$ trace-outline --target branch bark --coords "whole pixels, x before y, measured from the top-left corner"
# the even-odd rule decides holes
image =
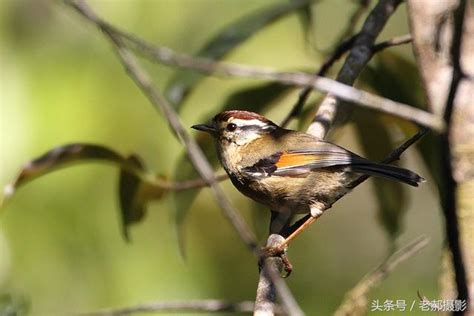
[[[446,299],[452,299],[457,295],[459,300],[467,300],[468,314],[474,314],[474,249],[472,245],[474,241],[474,203],[472,199],[472,189],[474,185],[474,149],[471,142],[474,137],[474,109],[472,105],[474,98],[474,83],[471,79],[474,74],[474,16],[472,4],[462,0],[450,0],[433,2],[428,0],[409,0],[408,6],[415,53],[427,95],[429,109],[434,113],[444,116],[447,127],[446,131],[440,135],[441,150],[440,155],[442,164],[441,173],[442,184],[439,190],[445,221],[445,229],[450,253],[445,253],[441,278],[442,296]]]
[[[119,58],[127,73],[151,103],[167,120],[171,130],[183,145],[192,163],[196,170],[202,178],[210,187],[216,201],[249,250],[259,259],[260,253],[255,236],[225,195],[214,175],[213,169],[207,160],[202,151],[193,138],[189,136],[182,124],[176,112],[166,99],[154,86],[150,76],[140,65],[133,54],[124,43],[121,36],[117,34],[114,28],[97,16],[93,10],[83,1],[66,0],[67,4],[71,5],[74,9],[88,20],[97,26],[111,42]],[[277,275],[270,270],[268,274],[275,286],[275,288],[281,299],[286,312],[290,313],[299,308],[291,293],[287,287],[285,282]]]
[[[279,82],[283,84],[304,87],[309,87],[330,94],[334,98],[340,99],[355,105],[379,111],[393,115],[440,132],[444,130],[444,122],[441,117],[405,104],[381,97],[328,78],[315,76],[307,73],[278,71],[274,69],[233,63],[219,62],[204,58],[196,57],[176,52],[166,47],[155,46],[131,34],[122,31],[115,27],[103,22],[108,29],[128,42],[138,51],[153,61],[168,65],[177,66],[221,77],[240,77],[269,80]],[[361,67],[359,73],[364,65],[352,64],[354,68]],[[372,52],[372,44],[369,49],[371,56]],[[380,0],[384,3],[389,0]]]
[[[430,113],[415,109],[407,105],[380,97],[327,78],[317,77],[308,74],[291,72],[280,72],[272,69],[225,63],[220,63],[209,60],[176,53],[169,49],[161,47],[155,47],[134,36],[124,33],[101,19],[82,1],[66,1],[80,13],[99,28],[112,43],[126,71],[151,102],[155,108],[161,112],[168,121],[171,129],[186,148],[190,159],[204,181],[209,185],[216,200],[247,246],[254,254],[259,255],[255,238],[244,222],[227,199],[217,182],[212,169],[200,149],[195,142],[187,133],[173,109],[159,91],[155,89],[150,76],[141,68],[126,42],[130,42],[142,52],[165,64],[175,65],[222,76],[245,77],[274,80],[282,83],[314,88],[331,94],[343,100],[348,101],[404,118],[438,131],[442,131],[445,123],[437,116]],[[292,314],[302,314],[301,310],[292,296],[282,279],[276,276],[277,271],[272,267],[263,270],[262,275],[273,284],[281,299],[286,312]],[[381,0],[369,17],[363,29],[369,29],[370,23],[376,23],[370,27],[378,32],[367,34],[367,38],[375,37],[395,8],[399,1]],[[363,44],[354,48],[348,58],[356,58],[358,53],[365,55]],[[366,43],[365,36],[362,32],[358,37],[362,43]],[[380,17],[375,16],[374,11],[383,9]],[[362,69],[366,62],[354,64]],[[274,291],[272,286],[269,291]],[[372,40],[370,47],[374,44]]]
[[[350,315],[354,316],[361,315],[366,315],[368,303],[368,295],[370,291],[388,277],[397,266],[415,255],[428,244],[428,238],[424,237],[420,237],[410,243],[392,254],[377,267],[374,271],[367,275],[351,290],[346,294],[342,303],[336,311],[334,316],[346,316]]]
[[[331,55],[327,57],[315,75],[321,77],[326,75],[332,65],[353,47],[355,40],[358,36],[352,36],[339,44]],[[300,93],[297,102],[293,106],[291,110],[288,114],[282,121],[280,125],[285,128],[292,119],[297,117],[302,110],[309,96],[313,90],[312,87],[305,87]],[[373,54],[377,53],[391,47],[406,44],[412,41],[411,35],[407,34],[406,35],[395,37],[372,46],[372,50]]]
[[[395,11],[401,0],[380,0],[370,13],[365,22],[355,41],[354,46],[344,63],[337,77],[337,81],[351,86],[355,81],[372,56],[373,52],[372,48],[377,37],[384,27],[389,18]],[[326,136],[330,128],[343,123],[347,120],[351,112],[352,108],[347,106],[343,106],[340,100],[350,101],[330,92],[325,98],[319,106],[317,113],[307,132],[322,139]]]
[[[183,312],[215,312],[238,313],[249,313],[253,311],[254,303],[250,301],[234,302],[212,299],[205,300],[168,301],[161,301],[145,303],[127,307],[105,309],[92,312],[80,313],[79,316],[112,316],[135,315],[139,313],[160,313]],[[281,313],[281,307],[276,306],[277,311]]]
[[[360,32],[354,37],[345,42],[341,43],[319,70],[314,80],[324,79],[322,76],[329,68],[347,49],[351,48],[349,55],[346,60],[337,77],[337,81],[349,84],[353,83],[376,51],[374,45],[376,38],[383,28],[387,21],[401,1],[399,0],[380,0],[368,16]],[[340,123],[346,120],[350,113],[351,109],[347,107],[343,109],[339,107],[340,103],[340,99],[345,99],[340,95],[328,94],[320,106],[313,122],[306,132],[320,138],[324,138],[329,130],[336,122]],[[282,123],[287,124],[292,117],[302,108],[311,91],[310,87],[322,90],[315,86],[308,86],[301,93],[297,102],[288,116]],[[402,150],[396,149],[393,154],[396,160],[403,151],[417,140],[413,140],[410,145],[402,146]],[[361,176],[352,183],[353,187],[357,186],[366,180],[370,176]],[[265,283],[267,278],[265,274],[261,272],[260,277],[260,283]],[[426,131],[415,135],[414,139],[418,139],[422,137]],[[387,43],[379,46],[379,50],[389,46],[391,44]],[[266,295],[268,299],[274,298],[274,295]],[[271,243],[271,234],[267,242]],[[407,42],[406,38],[400,42]],[[265,301],[264,307],[269,304]],[[302,221],[308,218],[308,214]],[[257,299],[259,296],[259,292],[257,292]],[[344,197],[343,193],[339,198]],[[343,87],[351,87],[347,85]]]

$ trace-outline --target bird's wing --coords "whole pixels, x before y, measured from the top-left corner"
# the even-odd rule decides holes
[[[295,150],[281,151],[264,158],[260,160],[253,165],[243,169],[243,172],[249,173],[253,176],[295,176],[293,177],[303,176],[311,170],[336,166],[346,166],[354,164],[367,163],[367,160],[353,153],[333,144],[328,143],[324,143],[317,148],[313,148],[300,150]]]

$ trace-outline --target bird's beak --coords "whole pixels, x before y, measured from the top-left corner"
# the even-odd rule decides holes
[[[208,133],[213,134],[214,134],[218,131],[217,130],[214,126],[205,124],[199,124],[191,126],[191,128]]]

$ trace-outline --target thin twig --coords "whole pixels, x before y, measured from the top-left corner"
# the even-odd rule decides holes
[[[177,114],[163,95],[155,88],[149,75],[138,63],[135,57],[123,42],[121,37],[115,32],[115,28],[110,28],[109,24],[100,19],[84,1],[76,1],[70,0],[65,2],[70,5],[79,13],[97,26],[107,37],[113,45],[127,73],[142,91],[149,100],[152,105],[166,118],[171,129],[183,145],[192,163],[201,177],[209,184],[214,197],[221,208],[224,214],[234,227],[242,240],[251,251],[259,258],[260,252],[257,246],[256,238],[243,219],[235,209],[225,195],[215,178],[212,168],[200,148],[192,137],[185,130]],[[273,281],[286,312],[290,314],[298,314],[300,309],[286,285],[279,276],[271,281]],[[269,274],[273,279],[273,273]]]
[[[112,29],[109,29],[108,25],[101,20],[84,1],[66,1],[86,18],[100,28],[111,42],[128,74],[142,91],[152,104],[167,120],[171,129],[183,145],[191,161],[199,174],[211,187],[216,199],[228,218],[234,226],[242,239],[251,250],[255,250],[257,245],[255,237],[222,192],[215,178],[212,168],[194,139],[189,136],[176,113],[168,102],[157,89],[154,88],[151,78],[140,66],[134,56],[123,43],[121,37],[117,36]]]
[[[119,308],[112,308],[77,314],[81,316],[111,316],[134,315],[138,313],[155,313],[188,312],[224,312],[229,313],[233,312],[238,313],[249,313],[253,311],[254,305],[253,301],[232,302],[223,300],[209,299],[204,300],[169,301],[161,301],[145,303],[127,307]],[[281,308],[277,306],[276,308],[281,312]]]
[[[397,266],[416,254],[428,244],[428,238],[424,237],[419,237],[407,245],[395,252],[385,260],[372,272],[366,276],[351,290],[346,294],[344,300],[338,308],[335,313],[336,316],[354,315],[365,315],[366,313],[368,299],[367,295],[373,288],[377,286],[385,279],[386,279]]]
[[[388,40],[375,44],[372,48],[372,53],[376,53],[390,47],[402,45],[407,44],[412,42],[412,37],[410,34],[406,34],[400,36],[394,37]]]
[[[333,52],[323,63],[320,68],[314,75],[321,77],[326,75],[332,65],[345,53],[351,48],[355,40],[356,36],[353,36],[348,39],[342,42],[337,46]],[[297,102],[293,106],[291,110],[281,123],[281,127],[286,127],[292,119],[297,117],[301,112],[308,98],[312,91],[312,87],[305,87],[300,93]]]
[[[157,61],[163,64],[177,66],[217,76],[226,77],[240,77],[270,80],[284,84],[305,87],[310,87],[356,105],[387,113],[430,128],[439,132],[444,129],[444,121],[439,117],[431,113],[411,107],[411,106],[372,94],[343,83],[327,78],[321,77],[317,77],[312,74],[297,72],[283,72],[270,68],[223,62],[218,62],[206,58],[196,57],[176,52],[166,47],[157,47],[131,34],[122,31],[105,23],[103,24],[117,36],[121,36],[134,45],[136,49],[152,60]],[[371,45],[368,49],[371,55]]]
[[[386,157],[380,162],[388,164],[400,159],[401,154],[423,137],[430,131],[425,128],[420,129],[417,133],[407,140],[394,150]],[[371,176],[367,175],[363,175],[352,181],[348,186],[350,188],[354,188],[366,180]]]
[[[315,75],[318,76],[325,76],[330,67],[339,59],[353,46],[357,35],[354,35],[341,43],[341,44],[337,46],[333,53],[327,58]],[[297,101],[280,125],[285,128],[292,119],[297,117],[301,112],[312,90],[312,87],[305,87],[300,93]],[[373,55],[387,48],[406,44],[411,42],[412,38],[410,34],[405,34],[407,35],[398,36],[374,45],[372,48]]]
[[[395,149],[386,157],[380,162],[385,163],[391,163],[400,159],[401,154],[414,144],[429,132],[429,129],[423,128],[414,135],[399,146]],[[362,175],[347,184],[347,188],[353,189],[365,181],[371,176],[368,175]],[[300,225],[308,220],[312,215],[308,214],[296,222],[293,226],[296,228]],[[337,197],[333,204],[335,203],[351,191],[346,191]],[[333,206],[331,205],[326,208],[320,211],[325,211]]]
[[[352,85],[373,55],[372,48],[377,37],[384,27],[389,18],[395,11],[401,0],[380,0],[368,16],[360,32],[359,32],[353,48],[344,63],[336,79],[340,82],[344,83],[348,85]],[[351,108],[346,106],[341,106],[340,99],[353,102],[355,101],[345,99],[340,96],[330,92],[321,103],[314,119],[307,132],[322,139],[326,136],[330,128],[337,124],[341,124],[347,120],[351,112]]]
[[[340,45],[333,55],[328,60],[319,71],[327,71],[332,64],[344,53],[346,48],[353,47],[351,52],[338,75],[338,80],[352,84],[373,55],[375,51],[374,48],[375,39],[381,31],[385,24],[400,2],[399,0],[381,0],[378,4],[371,12],[366,20],[362,29],[354,38],[349,40],[347,44]],[[336,118],[336,114],[338,110],[338,100],[329,94],[320,106],[317,113],[315,120],[309,127],[307,132],[323,139]],[[286,125],[291,119],[295,115],[294,112],[300,111],[307,99],[310,93],[309,87],[321,90],[314,85],[306,88],[300,95],[299,99],[288,116],[283,122]],[[404,150],[424,135],[428,131],[421,131],[417,135],[395,150],[389,158],[397,159]],[[369,176],[362,176],[353,183],[354,187],[365,181]],[[260,273],[260,282],[264,283],[267,282],[265,273]],[[312,215],[307,215],[296,224],[303,223]],[[379,50],[383,49],[384,46],[388,47],[390,44],[379,45]],[[315,81],[320,80],[325,78],[316,75]],[[341,95],[337,95],[341,99],[345,100]],[[338,199],[342,198],[346,194],[342,194]],[[268,299],[275,296],[267,295]],[[393,41],[397,44],[400,40]]]
[[[210,186],[207,182],[201,178],[194,179],[180,181],[176,181],[176,182],[160,179],[151,183],[153,185],[161,189],[173,191],[182,191],[195,188],[200,188]],[[215,175],[215,180],[219,182],[229,179],[227,174],[221,174],[219,175]]]

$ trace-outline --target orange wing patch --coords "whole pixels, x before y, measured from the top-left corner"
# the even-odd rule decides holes
[[[277,168],[294,167],[307,165],[318,161],[326,158],[329,156],[326,154],[318,154],[310,153],[312,154],[304,153],[283,153],[275,164]]]

